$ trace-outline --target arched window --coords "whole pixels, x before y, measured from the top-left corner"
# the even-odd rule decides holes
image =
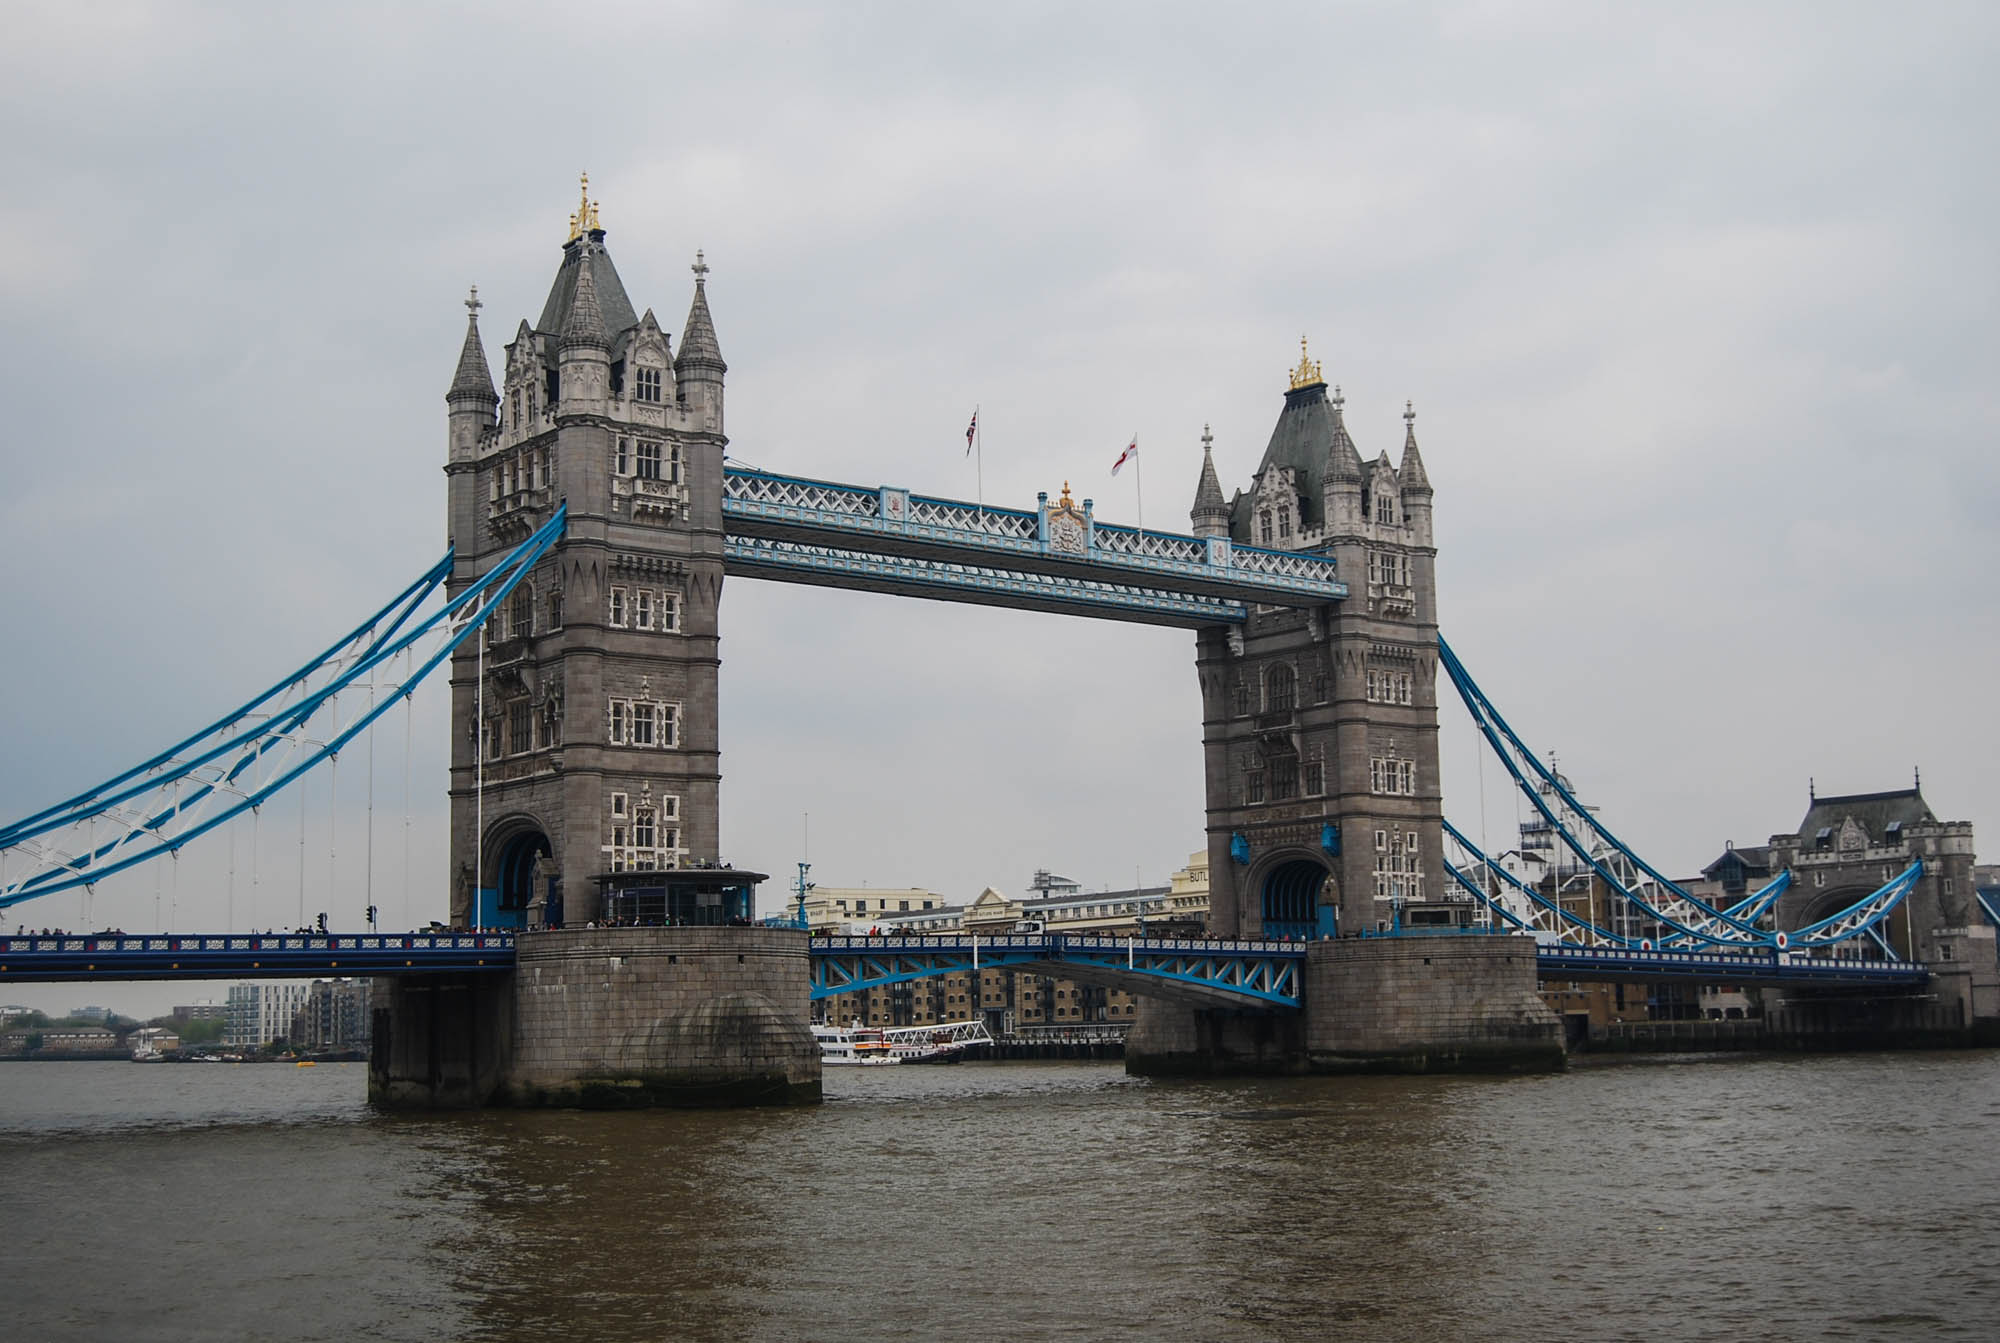
[[[524,638],[532,635],[533,619],[533,594],[528,585],[523,584],[512,594],[508,609],[508,638]]]
[[[1267,674],[1265,691],[1266,712],[1289,712],[1294,708],[1296,696],[1295,676],[1289,665],[1280,663],[1272,667]]]

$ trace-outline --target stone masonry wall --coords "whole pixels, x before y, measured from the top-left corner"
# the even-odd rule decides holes
[[[819,1099],[820,1057],[809,1028],[810,975],[805,934],[792,930],[754,928],[626,928],[528,932],[520,937],[515,986],[514,1048],[507,1097],[515,1103],[602,1106],[779,1104],[812,1103]]]
[[[1536,993],[1536,955],[1532,940],[1516,937],[1437,937],[1326,940],[1310,944],[1306,969],[1307,1049],[1314,1072],[1374,1067],[1415,1070],[1450,1069],[1477,1071],[1560,1068],[1563,1056],[1560,1023]]]

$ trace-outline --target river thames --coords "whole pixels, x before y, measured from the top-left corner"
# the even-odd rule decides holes
[[[1912,1339],[1993,1337],[2000,1302],[2000,1055],[1963,1053],[1620,1064],[1523,1079],[1383,1078],[1190,1083],[1128,1079],[1117,1064],[996,1064],[828,1071],[825,1106],[793,1112],[375,1114],[364,1104],[365,1066],[16,1064],[0,1067],[0,1224],[7,1240],[3,1336],[12,1339],[1365,1339]]]

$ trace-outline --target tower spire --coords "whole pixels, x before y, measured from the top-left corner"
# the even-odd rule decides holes
[[[1229,508],[1222,492],[1212,458],[1212,433],[1209,425],[1205,423],[1201,438],[1204,456],[1195,498],[1190,514],[1195,534],[1202,537],[1228,535]]]
[[[499,404],[499,397],[494,386],[477,323],[477,312],[483,305],[478,298],[475,284],[464,302],[468,312],[468,327],[453,381],[448,391],[447,400],[476,399],[490,406]]]
[[[718,377],[726,372],[705,293],[705,279],[710,270],[702,250],[698,249],[691,269],[695,277],[695,290],[676,362],[676,369],[687,368],[714,372]]]
[[[1406,432],[1402,463],[1398,474],[1403,490],[1431,493],[1431,486],[1419,452],[1414,433],[1415,414],[1412,402],[1406,400],[1405,420]]]
[[[581,346],[608,349],[608,339],[596,291],[589,248],[584,248],[585,254],[576,259],[578,272],[573,298],[562,327],[560,347],[564,349]]]

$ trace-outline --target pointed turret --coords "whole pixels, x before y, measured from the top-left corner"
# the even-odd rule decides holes
[[[703,252],[698,249],[696,260],[691,268],[695,276],[695,290],[678,355],[673,364],[679,398],[692,410],[700,406],[706,409],[707,427],[717,433],[723,432],[723,388],[727,367],[721,356],[705,292],[705,279],[709,270]]]
[[[477,455],[480,440],[494,425],[494,414],[500,399],[494,387],[477,323],[477,311],[481,306],[475,285],[465,303],[468,310],[468,328],[453,381],[447,393],[448,419],[448,458],[452,461],[470,461]]]
[[[1206,423],[1202,437],[1204,456],[1193,507],[1190,512],[1194,534],[1198,537],[1223,536],[1228,535],[1230,508],[1223,495],[1212,459],[1212,433]]]
[[[477,310],[484,305],[477,299],[477,289],[474,285],[465,304],[468,310],[468,327],[455,375],[447,395],[448,403],[460,398],[475,399],[490,405],[497,405],[499,400],[484,351],[480,332],[477,325]]]
[[[710,268],[706,265],[703,252],[698,248],[696,261],[691,268],[696,276],[695,291],[684,330],[677,367],[687,366],[713,372],[718,382],[727,369],[722,358],[705,292],[705,278]]]
[[[1344,396],[1337,385],[1329,402],[1332,408],[1332,437],[1324,470],[1325,479],[1329,481],[1358,482],[1363,479],[1363,464],[1357,449],[1344,423]]]
[[[598,302],[592,265],[579,265],[573,296],[562,326],[560,348],[565,351],[579,346],[608,351],[608,338],[601,309]]]
[[[1407,401],[1404,417],[1406,424],[1406,438],[1403,450],[1403,458],[1398,474],[1405,495],[1416,493],[1428,495],[1433,492],[1414,435],[1414,422],[1415,416],[1412,403]]]
[[[559,343],[559,382],[561,414],[602,413],[610,398],[610,363],[609,342],[589,254],[590,241],[573,244],[582,248],[568,310],[563,318]]]

